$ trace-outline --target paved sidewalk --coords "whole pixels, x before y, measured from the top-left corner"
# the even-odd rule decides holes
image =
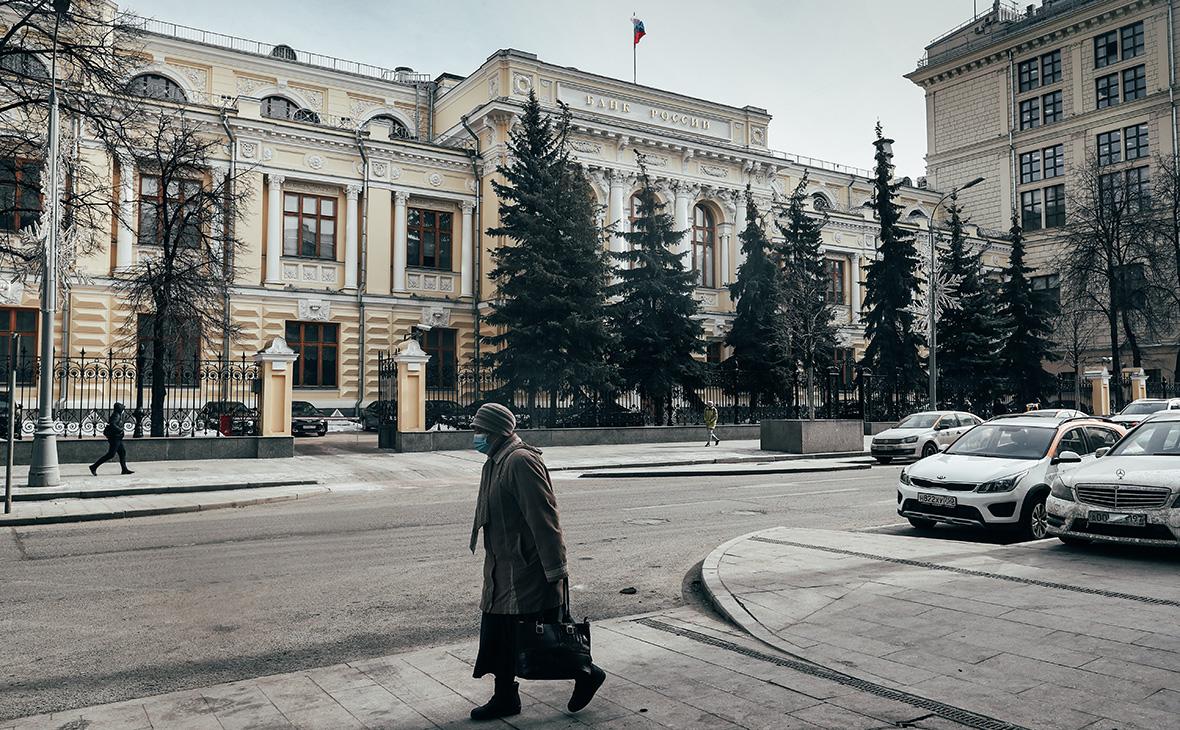
[[[778,528],[740,537],[714,550],[703,566],[704,583],[720,609],[753,636],[793,656],[913,695],[931,698],[1027,728],[1123,730],[1176,727],[1180,704],[1180,582],[1176,579],[1180,553],[1100,548],[1071,549],[1054,540],[1002,546],[878,534]]]
[[[731,728],[867,730],[871,728],[904,727],[934,730],[960,726],[924,709],[849,685],[838,677],[817,676],[806,667],[792,663],[729,626],[686,608],[593,624],[594,658],[608,673],[608,679],[589,708],[573,716],[564,711],[572,682],[521,682],[523,713],[502,722],[475,724],[467,719],[470,708],[487,700],[492,682],[470,677],[477,645],[471,642],[232,683],[0,723],[0,730],[107,728],[114,730],[229,730],[239,728],[300,728],[331,730],[359,728],[416,729],[474,727],[509,728],[660,728],[725,730]]]

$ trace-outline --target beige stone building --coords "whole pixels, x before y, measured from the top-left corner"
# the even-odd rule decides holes
[[[566,102],[576,120],[573,148],[590,173],[606,222],[628,226],[636,187],[635,151],[643,153],[665,204],[685,234],[680,251],[696,273],[710,359],[720,358],[734,309],[726,289],[743,261],[737,235],[745,225],[742,195],[748,183],[764,212],[808,174],[811,205],[830,216],[823,236],[843,343],[831,358],[848,376],[864,344],[859,314],[866,265],[875,254],[876,223],[867,204],[871,194],[867,171],[772,150],[769,113],[755,106],[735,107],[550,64],[519,50],[498,50],[468,76],[420,74],[404,67],[383,68],[158,21],[144,21],[143,62],[129,88],[168,109],[182,108],[225,136],[226,156],[213,164],[212,176],[234,169],[253,195],[237,235],[248,244],[239,259],[230,307],[244,334],[227,347],[234,356],[257,351],[270,337],[284,336],[300,355],[295,397],[345,411],[376,397],[376,357],[396,346],[419,323],[430,324],[422,345],[431,356],[431,383],[445,386],[476,349],[479,321],[496,293],[486,274],[499,241],[483,232],[497,223],[497,200],[490,184],[522,104],[531,90],[548,109]],[[71,289],[58,324],[59,352],[98,352],[121,346],[119,332],[132,313],[109,295],[109,280],[146,250],[136,226],[139,205],[155,193],[132,159],[107,159],[92,147],[93,164],[110,172],[112,201],[131,225],[112,224],[108,247],[81,263],[89,280]],[[0,334],[17,329],[36,339],[36,291],[8,288],[0,315]],[[907,220],[928,247],[929,218],[941,195],[920,183],[902,188]],[[1004,246],[991,244],[986,259],[992,267],[1004,264]],[[872,130],[866,129],[864,159],[872,160]],[[603,242],[615,251],[627,244],[617,235]]]
[[[1060,230],[1066,219],[1072,180],[1094,156],[1110,173],[1125,175],[1129,184],[1149,191],[1156,156],[1173,156],[1177,150],[1174,47],[1178,21],[1173,3],[1165,0],[1049,0],[1019,8],[1008,0],[996,1],[992,7],[932,42],[908,78],[924,89],[926,102],[929,185],[949,190],[982,174],[987,181],[964,192],[961,199],[978,224],[1006,229],[1014,212],[1020,218],[1029,242],[1029,263],[1038,269],[1034,285],[1049,289],[1058,288],[1057,258],[1070,255],[1060,243]],[[1174,380],[1175,343],[1143,341],[1144,364],[1151,378]],[[1102,337],[1094,339],[1093,364],[1100,365]],[[1062,363],[1055,366],[1060,372],[1073,368]]]

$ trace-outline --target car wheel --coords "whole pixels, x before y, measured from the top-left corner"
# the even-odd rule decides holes
[[[1073,547],[1082,547],[1090,545],[1091,541],[1087,539],[1068,536],[1058,536],[1058,539],[1065,545]]]
[[[875,457],[877,462],[882,465],[889,465],[892,461],[892,457]]]
[[[1045,494],[1040,494],[1026,501],[1023,511],[1019,531],[1023,540],[1037,540],[1045,538],[1048,534],[1048,525]]]
[[[937,524],[935,520],[915,517],[908,517],[907,519],[914,528],[921,530],[930,530],[935,528]]]
[[[933,442],[928,442],[923,446],[921,454],[922,458],[926,458],[935,455],[938,451],[938,446]]]

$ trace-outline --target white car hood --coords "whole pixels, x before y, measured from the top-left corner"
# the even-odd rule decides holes
[[[920,436],[929,432],[932,429],[926,428],[891,428],[879,433],[873,437],[875,440],[879,438],[886,438],[890,439],[903,438],[917,435]]]
[[[940,481],[957,482],[978,484],[995,479],[1005,477],[1025,471],[1038,465],[1040,460],[1011,459],[949,454],[943,453],[923,459],[907,469],[908,476]]]
[[[1165,487],[1175,490],[1180,489],[1180,456],[1106,456],[1078,466],[1069,472],[1066,481],[1071,485],[1090,482]],[[1124,471],[1120,480],[1118,470]]]

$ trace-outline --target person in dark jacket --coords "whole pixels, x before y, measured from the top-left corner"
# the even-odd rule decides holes
[[[479,649],[473,673],[476,679],[490,673],[496,676],[492,700],[470,712],[473,720],[490,720],[520,714],[519,684],[515,681],[515,632],[518,621],[559,622],[564,595],[563,582],[568,579],[565,548],[554,492],[540,451],[524,443],[515,433],[515,417],[509,409],[493,402],[480,407],[473,419],[474,448],[488,456],[482,474],[469,547],[474,554],[481,529],[485,554]],[[605,672],[593,664],[588,674],[577,679],[567,708],[574,713],[585,707],[605,680]]]
[[[121,403],[115,403],[110,417],[103,431],[108,443],[108,450],[101,458],[89,467],[91,474],[97,476],[97,468],[117,455],[122,469],[121,473],[125,475],[135,473],[127,467],[126,458],[126,450],[123,444],[124,434],[124,427],[127,421],[125,406]]]

